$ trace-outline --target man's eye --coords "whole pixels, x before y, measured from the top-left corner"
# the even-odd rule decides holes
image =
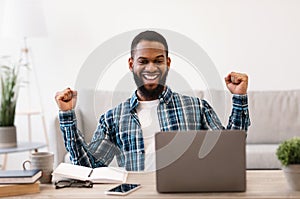
[[[158,64],[162,64],[163,62],[163,60],[156,60],[155,63]]]
[[[139,63],[142,64],[147,64],[149,62],[146,60],[139,60]]]

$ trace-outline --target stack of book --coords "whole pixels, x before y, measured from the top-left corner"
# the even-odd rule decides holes
[[[28,194],[38,193],[40,190],[38,179],[42,176],[42,171],[40,170],[6,170],[4,171],[0,171],[0,197],[9,196],[15,196],[19,195]]]

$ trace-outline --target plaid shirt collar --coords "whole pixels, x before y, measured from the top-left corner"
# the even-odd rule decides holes
[[[163,101],[167,104],[171,101],[173,93],[171,89],[167,86],[166,87],[166,88],[160,95],[158,99],[159,99],[161,103]],[[137,107],[139,102],[138,103],[137,89],[132,96],[130,100],[130,112],[134,111],[136,107]]]

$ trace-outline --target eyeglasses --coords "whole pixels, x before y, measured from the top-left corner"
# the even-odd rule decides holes
[[[69,187],[86,188],[91,188],[93,187],[93,183],[91,181],[87,180],[88,181],[72,180],[60,180],[55,182],[55,188],[57,189],[66,188],[64,187]]]

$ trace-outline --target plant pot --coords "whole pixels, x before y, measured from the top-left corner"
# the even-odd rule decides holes
[[[285,167],[283,167],[283,170],[287,181],[291,189],[296,191],[300,191],[300,164],[295,164],[293,165],[289,165]]]
[[[0,148],[7,148],[16,147],[17,145],[16,126],[10,126],[6,127],[6,126],[4,127],[0,127]]]

